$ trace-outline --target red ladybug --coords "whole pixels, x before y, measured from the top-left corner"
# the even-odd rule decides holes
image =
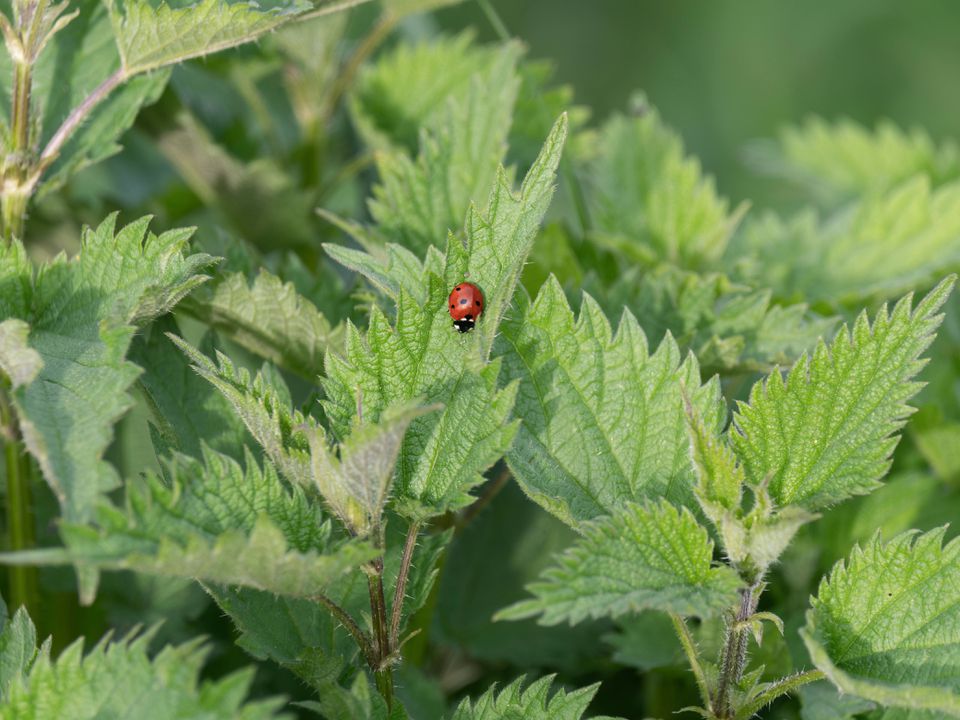
[[[474,284],[467,282],[461,282],[451,292],[448,300],[449,306],[449,313],[453,320],[453,325],[460,333],[466,333],[472,329],[482,313],[484,308],[484,297],[482,291]]]

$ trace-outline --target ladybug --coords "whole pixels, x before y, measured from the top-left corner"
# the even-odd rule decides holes
[[[484,297],[482,291],[474,284],[467,282],[461,282],[451,292],[448,300],[450,316],[453,320],[453,325],[461,334],[472,330],[484,309]]]

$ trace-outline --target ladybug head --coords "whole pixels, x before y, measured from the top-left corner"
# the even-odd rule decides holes
[[[454,328],[461,333],[466,333],[473,329],[475,325],[475,322],[473,316],[468,314],[464,318],[452,321]]]

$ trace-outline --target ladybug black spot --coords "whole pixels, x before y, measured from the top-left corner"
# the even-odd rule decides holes
[[[455,289],[456,292],[460,292],[461,291],[461,287],[459,286],[458,285]]]
[[[475,301],[475,305],[479,307],[481,304],[479,300],[477,301]]]
[[[460,305],[466,305],[468,302],[469,301],[465,298],[459,300]]]
[[[450,308],[455,308],[455,306],[452,302],[450,305]]]

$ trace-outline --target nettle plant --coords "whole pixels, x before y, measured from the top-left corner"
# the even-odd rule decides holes
[[[442,695],[465,686],[427,678],[431,633],[462,644],[479,658],[528,657],[519,667],[609,667],[607,639],[619,664],[644,670],[647,714],[686,711],[721,720],[794,709],[790,696],[800,694],[802,717],[930,718],[960,715],[960,547],[945,528],[895,533],[959,505],[946,489],[960,467],[943,446],[957,439],[957,403],[941,396],[907,448],[894,453],[951,290],[960,240],[960,160],[956,149],[915,133],[813,121],[756,150],[765,168],[814,187],[820,208],[789,219],[732,208],[642,97],[598,128],[514,41],[480,47],[468,34],[372,53],[405,16],[438,2],[388,2],[358,43],[343,13],[266,36],[257,56],[237,56],[202,81],[183,70],[175,125],[152,139],[203,206],[196,253],[189,228],[151,233],[149,216],[120,226],[115,213],[84,231],[75,257],[32,260],[27,204],[117,151],[118,138],[165,89],[174,63],[250,41],[287,24],[357,3],[257,6],[214,0],[187,6],[130,0],[55,4],[14,0],[3,17],[9,124],[4,126],[3,246],[0,250],[0,351],[9,606],[0,619],[0,717],[271,717],[300,711],[330,718],[581,718],[596,696],[595,711],[624,712],[594,683],[577,689],[522,677],[448,709]],[[29,617],[45,600],[35,566],[72,566],[81,602],[100,602],[102,571],[132,571],[184,589],[196,582],[237,630],[236,643],[263,667],[279,666],[299,680],[296,707],[274,697],[247,700],[253,670],[198,681],[207,648],[195,639],[150,652],[162,627],[102,641],[85,656],[78,640],[55,657]],[[193,97],[217,84],[234,85],[253,111],[231,118],[251,137],[280,102],[296,139],[247,167],[213,140]],[[107,449],[135,431],[118,422],[132,407],[149,416],[150,458],[132,472]],[[484,310],[472,332],[456,332],[446,302],[452,288],[466,280],[483,290]],[[248,206],[251,193],[290,236],[266,245]],[[513,562],[530,582],[524,597],[495,595]],[[61,540],[37,548],[38,517],[50,520]],[[362,195],[367,165],[375,170],[366,210],[336,193]],[[474,621],[500,640],[495,649],[465,638]],[[360,143],[357,158],[328,151],[335,142]],[[935,389],[954,383],[946,368],[934,376]],[[480,605],[495,596],[496,624]],[[43,476],[57,510],[43,505]],[[529,500],[509,499],[513,480]],[[479,530],[505,513],[505,527]]]

